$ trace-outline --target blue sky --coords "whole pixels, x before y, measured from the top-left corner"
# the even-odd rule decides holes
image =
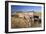
[[[25,12],[30,11],[38,11],[36,12],[41,11],[41,8],[43,7],[39,6],[27,6],[15,5],[11,5],[11,11],[14,12],[21,11]]]

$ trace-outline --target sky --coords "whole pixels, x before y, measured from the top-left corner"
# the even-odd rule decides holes
[[[36,12],[41,11],[41,8],[43,7],[39,6],[27,6],[15,5],[11,5],[11,11],[14,12],[20,11],[24,12],[33,11],[38,11]]]

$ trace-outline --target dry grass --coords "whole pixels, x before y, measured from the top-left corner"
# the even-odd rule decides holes
[[[40,27],[42,25],[37,23],[37,21],[35,24],[33,20],[32,22],[27,20],[23,18],[21,18],[17,16],[17,18],[14,14],[14,16],[11,16],[11,28],[24,28],[35,27]],[[36,13],[34,14],[39,16],[40,15],[41,17],[41,13]]]
[[[26,20],[22,18],[18,18],[12,17],[11,22],[12,29],[13,28],[23,28],[34,27],[40,27],[42,25],[37,23],[32,23],[27,20]],[[33,22],[33,21],[32,20],[32,22]]]
[[[30,25],[32,24],[28,24],[30,23],[26,20],[22,18],[18,18],[12,17],[11,21],[13,22],[11,24],[12,28],[24,28],[32,26]]]

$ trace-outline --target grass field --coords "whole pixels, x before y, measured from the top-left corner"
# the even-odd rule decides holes
[[[11,28],[24,28],[35,27],[41,27],[41,22],[39,25],[38,22],[34,23],[33,19],[31,22],[31,19],[26,19],[22,17],[18,17],[17,15],[11,15]],[[41,16],[41,13],[34,13],[34,15]],[[28,22],[28,20],[29,20],[29,21]]]

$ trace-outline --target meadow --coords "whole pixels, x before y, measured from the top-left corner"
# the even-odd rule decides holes
[[[33,19],[32,18],[30,19],[30,16],[29,19],[25,17],[19,17],[19,15],[17,15],[18,13],[17,13],[15,15],[11,15],[11,28],[32,28],[32,27],[41,27],[41,22],[39,23],[39,21],[38,20],[36,20],[36,22],[34,20],[35,20],[34,18]],[[33,13],[34,15],[33,16],[41,16],[41,13],[40,12],[35,12],[35,13]],[[23,15],[22,16],[23,16]],[[37,18],[36,18],[37,19]]]

